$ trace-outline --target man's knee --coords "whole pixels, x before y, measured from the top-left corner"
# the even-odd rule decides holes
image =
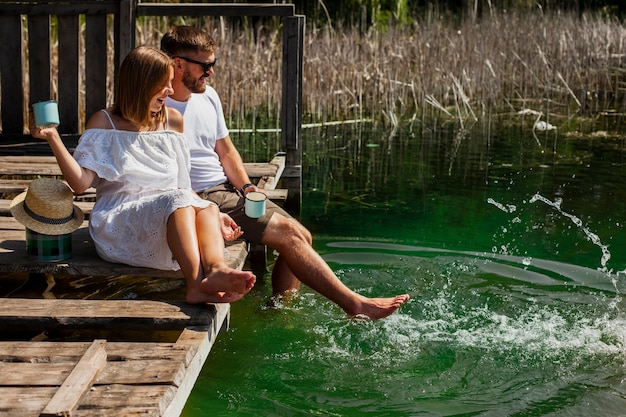
[[[286,217],[276,213],[269,222],[263,235],[263,243],[275,248],[281,245],[288,244],[294,244],[298,241],[302,241],[308,244],[312,244],[312,235],[304,226],[295,219]]]

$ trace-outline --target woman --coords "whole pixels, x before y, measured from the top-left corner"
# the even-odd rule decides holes
[[[201,199],[191,189],[189,175],[190,164],[188,146],[183,136],[183,120],[180,112],[164,107],[164,99],[172,93],[173,63],[166,54],[150,47],[137,47],[125,58],[119,70],[117,101],[111,108],[97,112],[89,120],[73,156],[68,151],[55,128],[37,128],[31,123],[31,134],[48,142],[69,185],[77,193],[82,193],[91,186],[96,187],[97,195],[89,226],[98,254],[105,260],[137,266],[183,271],[187,285],[186,301],[190,303],[231,302],[241,299],[255,284],[255,276],[250,272],[229,268],[224,257],[224,239],[233,240],[241,236],[242,232],[231,218],[220,212],[216,205]]]

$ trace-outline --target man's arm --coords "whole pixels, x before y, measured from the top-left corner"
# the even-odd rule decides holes
[[[244,166],[243,161],[238,151],[232,142],[230,135],[224,138],[216,141],[215,151],[219,158],[229,182],[239,190],[245,185],[251,183]],[[259,191],[255,185],[246,187],[245,193],[252,191]]]

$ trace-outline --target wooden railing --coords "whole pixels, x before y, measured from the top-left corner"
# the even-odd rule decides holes
[[[69,148],[73,148],[87,117],[112,102],[116,71],[122,59],[135,45],[136,19],[143,16],[279,16],[283,22],[283,53],[281,119],[281,146],[286,154],[286,171],[298,173],[301,162],[301,117],[304,17],[295,15],[295,7],[289,4],[211,3],[142,3],[137,0],[0,0],[0,111],[2,126],[0,137],[0,155],[19,154],[49,154],[49,150],[39,141],[32,141],[26,130],[29,105],[40,100],[57,99],[62,123],[58,128]],[[291,199],[292,192],[300,193],[300,179],[289,185]],[[52,67],[58,61],[58,79],[55,84],[51,81]],[[113,42],[114,54],[109,56],[108,42]],[[51,50],[56,50],[59,60],[51,60]],[[113,65],[114,72],[107,71],[107,65]]]

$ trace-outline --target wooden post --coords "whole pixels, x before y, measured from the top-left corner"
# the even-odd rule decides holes
[[[282,148],[287,152],[286,165],[286,171],[301,171],[302,156],[301,137],[302,111],[302,84],[304,37],[305,17],[301,16],[283,17],[283,87],[281,117],[281,125],[282,129],[281,142]],[[287,200],[288,210],[293,213],[299,213],[301,202],[301,175],[297,175],[290,178],[285,177],[289,191],[289,196]]]
[[[115,27],[117,35],[115,38],[115,50],[116,54],[115,59],[115,74],[117,74],[117,70],[122,61],[126,56],[135,46],[135,31],[137,7],[137,0],[120,0],[118,15],[116,16]]]
[[[63,96],[58,98],[59,106],[60,120],[61,122],[58,129],[61,134],[76,134],[80,131],[79,114],[79,62],[80,52],[79,45],[80,23],[79,15],[58,15],[58,34],[59,38],[58,57],[58,90]]]
[[[0,72],[2,112],[2,135],[22,135],[24,122],[23,116],[24,100],[23,79],[22,46],[23,42],[21,18],[20,15],[12,14],[0,14],[0,37],[2,40],[0,43]]]

